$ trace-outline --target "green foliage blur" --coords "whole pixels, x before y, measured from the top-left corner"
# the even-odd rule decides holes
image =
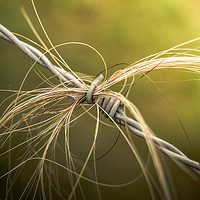
[[[112,0],[108,1],[88,0],[35,0],[36,7],[45,28],[54,45],[65,42],[76,41],[87,43],[96,48],[104,57],[109,67],[119,63],[126,63],[130,64],[144,57],[200,36],[200,1],[196,0],[127,0]],[[168,71],[166,72],[153,72],[149,74],[153,81],[167,81],[163,83],[156,83],[163,90],[163,94],[158,91],[153,84],[146,79],[142,82],[134,85],[130,94],[129,99],[138,107],[147,123],[158,136],[170,142],[179,148],[187,155],[194,159],[200,161],[199,131],[200,127],[200,86],[199,81],[184,81],[180,80],[198,79],[200,76]],[[137,176],[140,172],[136,161],[129,161],[133,157],[122,137],[112,151],[100,161],[98,170],[101,181],[107,183],[123,183]],[[0,39],[0,89],[17,90],[33,62],[13,45]],[[37,20],[30,0],[0,0],[0,22],[10,30],[23,35],[37,42],[37,39],[32,32],[22,14],[20,9],[24,7],[35,27],[46,44],[50,46]],[[74,71],[94,76],[105,69],[98,56],[89,48],[78,45],[68,45],[58,49],[65,60]],[[194,180],[186,174],[169,159],[161,155],[162,159],[166,158],[174,185],[177,199],[198,199],[200,195],[200,179]],[[100,188],[102,192],[102,199],[150,199],[147,185],[143,179],[126,187],[118,188]],[[87,129],[91,118],[86,117],[72,128],[74,135],[80,140],[73,143],[83,149],[82,141],[90,139],[90,133]],[[112,130],[103,127],[100,136],[104,142],[98,142],[102,149],[109,149],[116,137],[116,129]],[[31,90],[40,84],[41,80],[32,70],[22,89]],[[147,154],[145,142],[134,137],[139,150],[146,160]],[[0,103],[11,94],[7,92],[0,92]],[[177,113],[188,135],[190,143],[187,139],[175,113]],[[48,78],[51,74],[37,66]],[[6,103],[0,107],[0,114],[5,110]],[[200,44],[196,42],[194,46],[199,48]],[[135,165],[137,165],[137,169],[133,172]],[[4,187],[1,182],[0,188]]]

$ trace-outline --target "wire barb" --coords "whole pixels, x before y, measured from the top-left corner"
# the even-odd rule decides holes
[[[44,67],[48,69],[60,80],[64,83],[72,87],[83,88],[84,86],[80,81],[71,74],[63,69],[56,66],[52,64],[46,56],[34,47],[20,40],[12,33],[6,28],[0,24],[0,37],[7,41],[11,42],[20,48],[26,55],[39,64]],[[145,139],[145,135],[142,129],[140,124],[136,121],[126,116],[126,115],[122,109],[122,105],[123,106],[119,100],[115,98],[100,98],[97,102],[105,117],[110,117],[117,123],[127,127],[132,133],[141,138]],[[190,159],[177,148],[171,144],[159,138],[154,136],[149,132],[149,138],[152,140],[155,147],[163,153],[167,155],[171,158],[175,160],[183,163],[190,167],[196,174],[200,175],[200,163],[191,159]],[[103,75],[101,75],[95,79],[89,87],[86,96],[86,100],[88,104],[93,104],[93,95],[97,86],[97,84],[103,80]],[[71,96],[70,100],[75,100],[76,97]]]
[[[92,83],[89,88],[86,95],[86,100],[88,104],[93,104],[94,102],[93,103],[93,98],[92,97],[96,87],[97,87],[97,84],[102,81],[103,81],[103,77],[104,78],[102,74],[100,74]]]
[[[102,98],[98,99],[98,105],[99,105],[101,110],[105,117],[106,118],[108,118],[108,116],[114,120],[118,123],[120,124],[120,121],[114,117],[120,105],[122,108],[122,103],[118,99],[111,97],[113,98]],[[98,83],[100,83],[103,79],[104,77],[101,73],[91,84],[87,92],[86,96],[86,100],[88,104],[94,104],[93,97],[92,97],[94,92],[96,88]]]

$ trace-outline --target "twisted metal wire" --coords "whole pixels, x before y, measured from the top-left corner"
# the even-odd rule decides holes
[[[20,48],[24,53],[34,61],[46,68],[50,70],[59,80],[68,85],[72,87],[76,87],[81,88],[85,86],[76,78],[71,74],[63,69],[60,68],[52,64],[46,56],[38,50],[32,46],[20,40],[6,28],[0,24],[0,37],[14,44]],[[103,112],[105,117],[110,117],[117,123],[127,127],[132,133],[141,138],[145,139],[145,135],[143,131],[140,124],[136,121],[126,116],[126,115],[122,109],[123,106],[119,100],[114,98],[100,98],[97,102]],[[171,158],[178,161],[183,163],[190,167],[196,174],[200,175],[200,163],[189,158],[184,154],[177,148],[171,144],[159,138],[154,136],[149,132],[148,135],[157,149]],[[89,87],[86,96],[86,100],[89,105],[95,103],[93,99],[93,94],[98,83],[100,83],[103,79],[103,75],[101,75],[95,79]],[[70,95],[70,99],[74,100],[77,98]]]

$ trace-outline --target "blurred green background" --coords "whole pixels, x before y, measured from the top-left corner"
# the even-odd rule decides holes
[[[200,0],[144,0],[140,1],[132,0],[112,0],[108,1],[86,0],[34,0],[42,21],[50,38],[55,45],[63,42],[78,41],[88,43],[101,52],[109,66],[121,63],[132,63],[144,57],[200,36]],[[193,147],[193,151],[177,119],[174,111],[164,97],[150,82],[146,81],[136,84],[133,88],[129,98],[140,110],[148,124],[158,136],[174,144],[190,157],[200,161],[200,147],[199,143],[200,115],[200,86],[199,81],[173,82],[177,80],[196,79],[200,76],[168,71],[151,73],[150,77],[155,81],[162,80],[170,82],[158,85],[169,99],[179,116],[187,132]],[[140,172],[138,165],[122,137],[120,137],[119,141],[111,152],[97,163],[100,182],[115,184],[125,182],[137,176]],[[14,46],[0,39],[0,89],[18,89],[26,73],[33,62]],[[30,0],[0,0],[0,22],[10,30],[28,37],[37,41],[19,9],[24,7],[43,40],[47,43],[36,18]],[[66,46],[58,49],[65,60],[74,71],[94,76],[104,69],[98,56],[86,47],[76,45],[74,46]],[[200,193],[200,182],[199,178],[195,181],[181,170],[169,159],[161,154],[162,158],[166,158],[172,178],[177,199],[199,199]],[[149,199],[150,197],[144,178],[126,187],[116,188],[101,187],[102,199]],[[94,129],[95,120],[91,121],[89,117],[85,116],[72,128],[72,139],[76,153],[81,157],[81,152],[87,151],[87,141],[91,139],[91,134]],[[102,126],[98,142],[100,155],[112,146],[115,139],[117,130],[110,129]],[[41,81],[33,71],[24,85],[24,89],[34,89]],[[137,146],[146,161],[147,155],[147,150],[144,142],[134,137]],[[0,102],[10,94],[1,91]],[[44,69],[45,76],[51,76]],[[0,110],[1,114],[5,107],[1,106]],[[195,47],[199,47],[198,41]]]

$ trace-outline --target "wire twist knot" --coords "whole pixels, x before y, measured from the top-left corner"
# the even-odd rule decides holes
[[[116,121],[115,116],[116,113],[120,105],[121,107],[122,105],[121,101],[113,97],[108,97],[106,98],[99,98],[97,102],[100,107],[101,110],[105,117],[108,118],[108,116]],[[93,99],[93,95],[98,83],[100,83],[103,79],[104,78],[102,74],[100,74],[91,84],[89,87],[88,91],[86,95],[86,100],[88,104],[92,104],[94,103]],[[118,119],[117,121],[119,121]]]

